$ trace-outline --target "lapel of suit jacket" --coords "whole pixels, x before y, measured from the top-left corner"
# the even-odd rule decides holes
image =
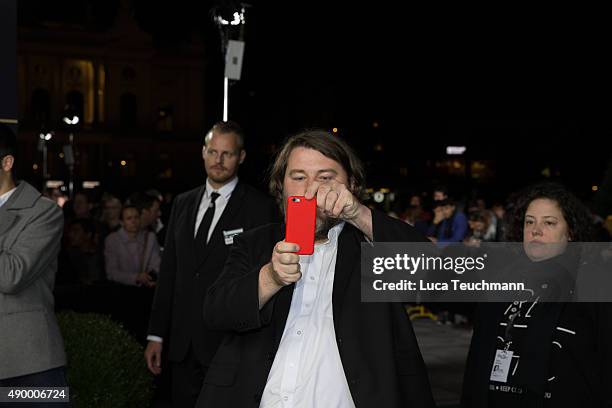
[[[243,204],[246,191],[243,185],[239,182],[234,189],[224,210],[214,228],[209,243],[204,247],[204,252],[198,262],[197,267],[198,268],[203,264],[211,253],[213,253],[215,248],[220,245],[225,244],[222,238],[218,233],[229,221],[235,218],[236,214]]]
[[[9,230],[12,226],[17,216],[13,214],[6,210],[3,205],[3,207],[0,207],[0,236],[2,236],[9,231]]]
[[[354,268],[358,267],[358,260],[360,260],[360,243],[359,232],[351,225],[346,223],[338,239],[338,244],[336,261],[332,297],[332,301],[334,320],[334,326],[336,333],[339,333],[338,327],[340,319],[342,315],[342,308],[344,296],[351,277],[353,275],[360,276],[359,271],[355,272]]]
[[[11,228],[16,216],[11,210],[18,210],[32,207],[41,194],[26,182],[22,181],[18,183],[18,184],[15,190],[4,205],[0,209],[0,236],[7,232]]]
[[[201,244],[197,242],[195,238],[196,230],[195,225],[197,218],[198,211],[206,189],[206,185],[205,184],[197,190],[196,196],[197,200],[190,200],[190,204],[192,207],[187,209],[189,215],[188,222],[187,230],[189,234],[189,240],[192,242],[194,258],[192,259],[197,259],[197,255],[201,249]]]

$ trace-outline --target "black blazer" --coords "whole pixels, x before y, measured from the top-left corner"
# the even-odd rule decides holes
[[[210,289],[205,302],[204,315],[206,323],[213,328],[232,330],[224,339],[208,370],[196,407],[258,407],[272,364],[280,342],[290,307],[294,285],[283,287],[260,311],[258,305],[258,279],[260,267],[269,262],[274,245],[284,237],[283,226],[276,224],[258,228],[241,236],[233,248],[223,273]],[[360,246],[363,236],[357,229],[347,224],[339,237],[337,258],[332,298],[336,339],[345,374],[356,407],[398,408],[434,406],[427,374],[411,324],[401,303],[362,303],[360,293]],[[373,212],[374,240],[379,241],[424,241],[423,237],[416,230],[404,223],[390,218],[381,213]]]
[[[279,219],[278,208],[272,199],[248,185],[238,182],[212,234],[208,245],[194,240],[195,222],[199,205],[205,190],[205,185],[177,196],[171,211],[155,296],[153,302],[148,334],[161,337],[169,343],[169,361],[183,361],[192,340],[197,359],[206,366],[214,354],[223,335],[219,332],[206,330],[203,323],[202,306],[207,290],[221,272],[229,252],[230,245],[226,245],[223,232],[241,228],[245,231]]]
[[[560,313],[550,332],[538,335],[528,329],[524,342],[527,346],[521,352],[521,359],[530,358],[538,358],[545,353],[549,355],[549,365],[542,368],[545,372],[522,372],[523,376],[527,381],[523,386],[527,389],[538,389],[538,383],[541,378],[547,379],[554,376],[554,380],[546,383],[545,390],[551,393],[551,398],[544,400],[543,395],[526,392],[517,408],[545,407],[566,408],[580,407],[597,408],[612,407],[612,395],[609,390],[612,385],[612,348],[610,344],[612,337],[612,303],[575,303],[557,304],[549,303],[547,307],[560,307]],[[483,303],[476,310],[474,332],[468,356],[464,380],[461,406],[465,408],[488,408],[489,380],[496,348],[496,338],[500,321],[508,303]],[[574,331],[574,335],[556,329],[557,326]],[[552,341],[557,342],[561,347],[553,346]]]

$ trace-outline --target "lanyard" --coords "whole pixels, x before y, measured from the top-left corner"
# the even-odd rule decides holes
[[[512,343],[512,331],[514,328],[514,323],[521,310],[522,304],[517,308],[517,311],[512,313],[509,317],[507,323],[505,331],[504,338],[506,344],[505,349],[507,352],[509,348]]]

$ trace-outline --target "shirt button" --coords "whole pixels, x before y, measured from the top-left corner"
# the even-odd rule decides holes
[[[283,400],[286,401],[288,401],[288,396],[283,396]]]
[[[299,329],[296,333],[298,334],[296,335],[301,335],[302,333],[301,329],[300,331]]]
[[[314,281],[315,279],[315,277],[314,276],[310,276],[310,280]]]

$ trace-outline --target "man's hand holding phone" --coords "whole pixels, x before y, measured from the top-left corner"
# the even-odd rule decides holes
[[[260,308],[277,292],[282,288],[298,281],[302,275],[300,270],[299,257],[296,252],[300,251],[297,244],[280,241],[275,246],[272,253],[271,261],[262,267],[259,274],[259,302]]]
[[[300,279],[302,275],[300,270],[299,257],[300,256],[295,253],[299,251],[299,247],[297,244],[280,241],[275,246],[270,263],[271,278],[280,286],[286,286],[296,282]]]

